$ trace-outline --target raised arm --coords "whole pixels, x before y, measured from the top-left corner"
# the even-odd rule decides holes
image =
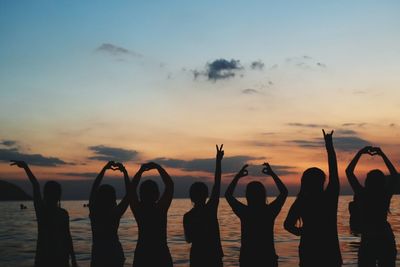
[[[133,178],[131,183],[129,186],[130,188],[129,192],[130,190],[131,197],[129,198],[130,202],[130,207],[133,213],[136,207],[137,208],[140,202],[138,194],[138,186],[140,182],[143,172],[147,170],[146,164],[143,164],[137,172]]]
[[[396,184],[397,184],[399,179],[397,170],[396,169],[392,163],[388,158],[384,152],[379,147],[375,147],[373,148],[372,149],[372,153],[376,153],[377,155],[381,156],[383,160],[389,171],[390,175],[389,179],[388,180],[387,188],[394,191],[395,189]]]
[[[217,151],[216,158],[216,162],[215,173],[214,184],[211,193],[210,198],[207,204],[207,205],[211,205],[216,208],[218,207],[220,197],[221,179],[221,164],[224,154],[223,147],[223,143],[219,148],[217,144],[216,147]]]
[[[129,177],[128,173],[126,169],[122,163],[116,163],[115,166],[116,166],[118,170],[122,172],[124,176],[125,191],[125,195],[117,206],[116,209],[116,214],[118,217],[122,217],[126,210],[129,205],[129,201],[131,197],[132,192],[130,184]]]
[[[285,230],[286,230],[292,234],[298,236],[300,236],[302,232],[302,228],[297,226],[300,218],[299,207],[299,203],[297,199],[295,201],[290,208],[286,218],[284,222],[284,226]]]
[[[271,166],[267,163],[263,163],[264,167],[262,171],[264,174],[269,175],[272,177],[280,193],[279,194],[277,198],[270,204],[272,207],[274,211],[275,215],[277,215],[280,211],[288,195],[288,191],[286,187],[276,173],[272,170]]]
[[[338,174],[337,160],[336,155],[333,144],[332,136],[334,131],[332,129],[331,133],[327,133],[323,130],[322,129],[325,142],[325,146],[327,151],[328,158],[329,172],[329,181],[326,190],[331,192],[338,196],[339,195],[340,187],[339,179]]]
[[[240,211],[246,206],[243,204],[234,197],[234,191],[240,178],[244,177],[248,175],[248,171],[247,169],[248,165],[247,164],[242,167],[242,168],[235,176],[231,183],[229,185],[225,193],[225,197],[227,201],[231,207],[234,212],[238,215],[242,212]]]
[[[359,160],[363,154],[367,154],[372,148],[371,146],[367,146],[358,151],[346,169],[346,175],[349,182],[353,190],[356,194],[360,192],[363,188],[363,186],[362,186],[357,178],[354,173],[355,168],[358,163]]]
[[[89,208],[92,209],[95,198],[95,193],[96,195],[97,190],[100,185],[105,173],[107,170],[113,168],[111,167],[115,165],[115,162],[113,161],[109,161],[102,169],[98,175],[97,176],[92,186],[89,199]]]
[[[165,189],[163,194],[158,202],[159,206],[166,211],[168,210],[172,201],[174,192],[174,185],[173,181],[169,175],[164,168],[163,168],[159,165],[155,163],[150,163],[152,167],[154,164],[154,168],[156,168],[160,175],[163,182],[165,186]]]
[[[39,182],[38,181],[30,169],[26,162],[23,161],[11,160],[11,166],[16,166],[23,169],[26,173],[32,185],[33,189],[33,197],[34,205],[37,217],[39,215],[40,215],[43,208],[43,201],[41,195]]]

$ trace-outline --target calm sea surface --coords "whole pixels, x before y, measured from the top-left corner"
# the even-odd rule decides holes
[[[0,267],[13,266],[23,267],[33,265],[37,232],[33,204],[29,202],[0,202]],[[90,262],[91,238],[90,222],[88,216],[88,209],[83,207],[84,201],[62,201],[62,207],[68,210],[70,217],[70,225],[76,253],[79,266],[89,266]],[[178,199],[173,201],[169,212],[168,227],[168,242],[174,261],[174,266],[188,266],[189,245],[185,243],[183,235],[182,215],[192,207],[189,199]],[[224,266],[238,266],[238,260],[240,244],[240,223],[238,219],[232,212],[224,199],[221,199],[219,211],[219,218],[222,243],[225,255],[224,260]],[[294,198],[290,196],[276,221],[275,228],[275,237],[276,249],[280,259],[280,266],[298,266],[298,254],[297,249],[299,241],[297,237],[290,234],[283,229],[283,221]],[[352,197],[343,195],[339,200],[338,225],[342,255],[346,266],[356,266],[357,247],[360,239],[351,235],[348,226],[349,216],[347,206]],[[120,239],[123,246],[126,258],[126,266],[131,266],[133,261],[133,255],[137,240],[137,227],[129,207],[120,224],[119,233]],[[390,221],[398,242],[398,250],[400,251],[399,241],[400,233],[400,197],[396,196],[392,199]],[[26,210],[19,210],[19,203],[23,203],[29,208]],[[321,239],[325,238],[321,233]],[[400,267],[400,259],[397,263]]]

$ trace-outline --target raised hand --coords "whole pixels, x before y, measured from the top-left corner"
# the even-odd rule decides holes
[[[262,174],[263,172],[264,174],[272,176],[274,173],[270,165],[268,165],[270,164],[265,162],[263,165],[264,166],[262,170]]]
[[[326,133],[324,129],[322,129],[323,134],[326,146],[333,146],[333,144],[332,137],[334,132],[333,129],[330,133]]]
[[[380,147],[370,147],[370,148],[368,152],[371,156],[378,155],[382,156],[383,154],[383,152]]]
[[[125,167],[122,163],[118,162],[116,164],[115,162],[112,168],[114,170],[119,170],[121,172],[126,172],[126,168]]]
[[[247,171],[248,164],[247,164],[245,165],[241,168],[241,169],[236,175],[237,178],[241,178],[247,176],[248,174],[248,169]]]
[[[107,163],[104,167],[105,170],[109,169],[114,170],[115,170],[114,167],[116,167],[116,163],[114,161],[111,161],[107,162]]]
[[[11,160],[9,161],[11,162],[10,166],[16,166],[20,168],[27,168],[28,166],[26,162],[25,161]]]
[[[217,161],[222,161],[224,155],[224,151],[221,149],[223,149],[223,145],[222,143],[220,147],[217,146],[219,145],[216,145],[217,153],[216,157]]]
[[[359,154],[368,154],[372,156],[374,155],[373,148],[372,146],[367,146],[359,150]]]

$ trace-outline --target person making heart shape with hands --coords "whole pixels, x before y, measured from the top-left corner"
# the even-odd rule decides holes
[[[361,213],[361,242],[358,253],[358,266],[362,267],[367,266],[380,266],[391,267],[396,265],[396,257],[397,253],[395,240],[391,226],[387,220],[391,199],[399,179],[398,172],[382,150],[378,147],[367,146],[359,150],[346,169],[346,175],[355,195],[359,198]],[[368,172],[366,177],[364,186],[360,183],[354,172],[361,156],[367,154],[371,156],[380,156],[383,160],[390,174],[387,178],[380,169],[375,169]]]
[[[109,161],[100,172],[93,183],[90,195],[89,202],[90,217],[92,233],[92,244],[91,267],[108,267],[114,266],[116,267],[123,266],[125,259],[123,249],[119,240],[118,231],[120,220],[129,205],[129,188],[130,183],[128,173],[123,164],[118,162]],[[117,205],[116,198],[116,193],[113,186],[106,184],[100,185],[105,173],[108,170],[118,171],[123,172],[126,192],[122,200]]]

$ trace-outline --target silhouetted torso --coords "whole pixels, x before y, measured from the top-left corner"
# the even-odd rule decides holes
[[[391,227],[387,221],[387,212],[389,209],[392,195],[386,191],[381,193],[368,194],[364,188],[358,192],[360,200],[361,208],[361,214],[362,234],[366,234],[371,235],[379,234],[387,230]]]
[[[165,267],[172,266],[172,259],[167,244],[167,210],[164,209],[156,205],[147,205],[139,204],[138,206],[134,211],[134,216],[138,226],[139,234],[133,265],[135,267],[149,266],[156,267]]]
[[[350,219],[349,221],[350,225],[351,233],[357,235],[361,233],[361,222],[362,218],[361,217],[361,207],[359,199],[358,201],[352,201],[349,203],[349,207]]]
[[[219,225],[217,217],[217,210],[218,206],[210,205],[206,205],[203,207],[194,207],[184,215],[184,224],[186,237],[192,244],[190,252],[190,258],[191,266],[221,266],[222,262],[223,252],[221,244]]]
[[[124,263],[125,259],[124,254],[118,235],[118,230],[120,219],[120,217],[112,212],[97,211],[95,207],[90,209],[90,216],[92,232],[92,252],[91,265],[92,267],[99,266],[120,266]]]
[[[341,266],[342,262],[337,229],[337,215],[338,197],[337,193],[332,190],[327,189],[318,196],[314,196],[312,199],[302,198],[295,201],[293,208],[298,209],[302,224],[302,230],[299,249],[300,262],[300,266],[308,267],[311,266]]]
[[[252,207],[241,205],[233,208],[233,210],[240,219],[241,223],[241,238],[240,261],[240,266],[277,266],[277,261],[278,257],[276,254],[274,244],[274,222],[281,209],[281,206],[275,201],[269,205],[265,205],[257,207]]]
[[[69,221],[68,211],[58,207],[52,208],[48,208],[44,207],[40,209],[36,208],[38,228],[38,235],[36,252],[35,263],[35,267],[40,267],[44,266],[46,267],[61,266],[59,267],[69,266],[70,243],[68,243]]]
[[[363,188],[357,192],[359,195],[361,207],[361,219],[362,217],[361,226],[362,231],[361,240],[361,245],[359,251],[359,266],[363,267],[378,263],[378,266],[388,267],[395,266],[396,256],[397,253],[395,239],[393,232],[389,223],[387,220],[387,213],[389,209],[392,194],[388,192],[385,192],[370,194],[366,192],[365,188]]]

